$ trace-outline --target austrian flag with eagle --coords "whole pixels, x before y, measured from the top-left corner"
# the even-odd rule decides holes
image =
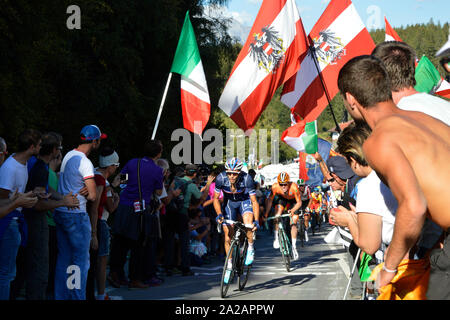
[[[301,56],[306,54],[308,49],[305,31],[294,0],[264,0],[247,39],[235,63],[219,101],[219,106],[239,127],[245,131],[254,127],[261,114],[272,98],[277,89],[297,72],[300,66]]]

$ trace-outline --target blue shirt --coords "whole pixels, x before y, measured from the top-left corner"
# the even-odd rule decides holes
[[[245,172],[241,171],[237,179],[235,187],[236,187],[236,192],[232,194],[231,188],[231,184],[225,171],[216,176],[215,185],[215,192],[220,194],[220,191],[223,191],[224,201],[244,201],[250,199],[250,195],[251,196],[256,194],[255,183],[253,179],[250,175]]]

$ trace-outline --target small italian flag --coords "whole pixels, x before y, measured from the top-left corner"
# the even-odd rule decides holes
[[[318,143],[317,124],[317,120],[307,123],[303,120],[293,125],[283,132],[281,139],[283,141],[297,151],[304,152],[308,154],[313,154],[318,151]]]
[[[430,60],[424,55],[421,59],[419,63],[416,68],[415,73],[416,84],[415,89],[420,92],[432,93],[446,98],[450,98],[450,83],[441,77],[439,72]]]
[[[186,14],[183,26],[177,47],[173,63],[170,71],[181,75],[181,98],[183,122],[184,128],[194,133],[201,135],[210,117],[210,100],[204,71],[199,52],[193,28],[189,18],[189,10]]]

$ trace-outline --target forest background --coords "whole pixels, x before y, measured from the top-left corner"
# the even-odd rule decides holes
[[[224,18],[213,18],[203,15],[204,7],[212,4],[225,5],[228,0],[112,0],[78,0],[77,4],[81,9],[81,29],[70,30],[65,26],[68,15],[65,11],[72,1],[64,0],[44,0],[38,1],[16,0],[0,0],[1,11],[0,16],[0,136],[6,140],[10,153],[15,151],[18,136],[25,128],[35,128],[42,132],[55,131],[63,135],[64,153],[77,146],[80,130],[84,125],[95,124],[109,136],[106,142],[117,150],[123,164],[131,158],[142,156],[142,145],[151,136],[186,12],[189,10],[205,71],[211,102],[211,118],[206,128],[217,128],[225,134],[226,128],[238,128],[217,106],[220,96],[242,45],[228,35],[227,31],[230,21]],[[416,50],[418,58],[425,54],[445,77],[445,73],[434,54],[448,39],[449,23],[442,24],[431,20],[426,24],[407,25],[396,29],[399,36]],[[170,151],[177,141],[171,141],[171,134],[175,129],[183,127],[180,100],[180,77],[175,74],[172,79],[156,136],[164,145],[163,157],[170,160]],[[268,141],[270,141],[270,129],[279,129],[280,135],[290,124],[289,109],[281,103],[278,91],[256,124],[255,129],[268,129]],[[318,119],[319,137],[330,140],[329,129],[336,127],[328,106]],[[338,94],[332,101],[333,110],[339,122],[346,119],[342,98]],[[296,151],[280,141],[280,162],[296,158]],[[384,40],[384,29],[369,31],[376,45]],[[93,154],[94,165],[97,157]]]

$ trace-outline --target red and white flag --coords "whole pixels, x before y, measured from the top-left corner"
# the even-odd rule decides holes
[[[385,41],[398,41],[403,42],[403,40],[399,37],[397,33],[391,26],[385,16]]]
[[[299,70],[300,62],[299,56],[306,55],[308,48],[305,31],[294,0],[263,0],[262,4],[251,30],[249,36],[240,53],[235,63],[219,101],[219,107],[241,128],[245,131],[254,127],[261,114],[271,100],[276,90]]]
[[[448,82],[444,79],[443,78],[438,88],[435,93],[435,94],[446,98],[449,99],[450,99],[450,83]]]
[[[375,45],[370,35],[351,1],[347,0],[332,0],[310,33],[309,40],[314,49],[317,58],[315,62],[311,53],[302,57],[300,70],[284,85],[281,100],[286,105],[291,108],[291,113],[295,115],[298,120],[303,119],[307,122],[311,122],[317,118],[328,104],[328,100],[324,89],[324,85],[331,100],[338,93],[337,80],[340,69],[347,62],[354,57],[365,54],[370,54]],[[321,77],[324,83],[321,82]]]

